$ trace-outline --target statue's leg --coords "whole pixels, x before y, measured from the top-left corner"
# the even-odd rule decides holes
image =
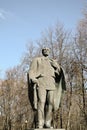
[[[52,115],[53,103],[54,91],[48,91],[47,94],[47,103],[48,101],[47,107],[46,118],[45,125],[47,128],[51,128]]]
[[[38,114],[38,128],[43,128],[44,124],[44,108],[46,97],[46,90],[42,89],[38,89],[38,110],[37,108]]]

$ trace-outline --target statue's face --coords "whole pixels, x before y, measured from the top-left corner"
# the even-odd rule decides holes
[[[47,48],[43,49],[42,55],[43,54],[44,56],[48,56],[50,52],[51,51]]]

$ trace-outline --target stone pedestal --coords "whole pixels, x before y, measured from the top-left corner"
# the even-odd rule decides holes
[[[41,128],[43,129],[39,128],[35,128],[37,129],[31,128],[26,130],[64,130],[66,129],[61,129],[49,128]]]

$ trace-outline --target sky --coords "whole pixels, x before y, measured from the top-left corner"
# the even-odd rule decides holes
[[[55,25],[56,22],[59,21],[64,25],[66,29],[69,29],[74,31],[77,25],[77,23],[82,17],[82,9],[84,8],[84,4],[86,0],[0,0],[0,78],[3,77],[4,77],[4,72],[8,69],[13,67],[19,64],[23,54],[26,50],[26,44],[31,40],[33,41],[39,39],[42,31],[50,26]]]

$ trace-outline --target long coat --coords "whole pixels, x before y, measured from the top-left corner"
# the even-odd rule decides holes
[[[62,90],[66,90],[65,81],[65,79],[64,74],[62,69],[55,60],[51,59],[50,59],[47,57],[41,56],[43,57],[39,57],[34,59],[33,60],[30,66],[29,72],[29,82],[28,85],[29,83],[32,89],[33,83],[32,85],[31,83],[33,82],[30,82],[31,81],[34,79],[37,79],[39,84],[38,89],[40,88],[42,89],[51,90],[55,90],[54,93],[54,109],[58,109],[60,102],[62,94]],[[31,97],[33,97],[29,95],[30,97],[31,103],[34,102],[31,99],[32,99]],[[31,88],[32,91],[33,93],[33,91]]]

